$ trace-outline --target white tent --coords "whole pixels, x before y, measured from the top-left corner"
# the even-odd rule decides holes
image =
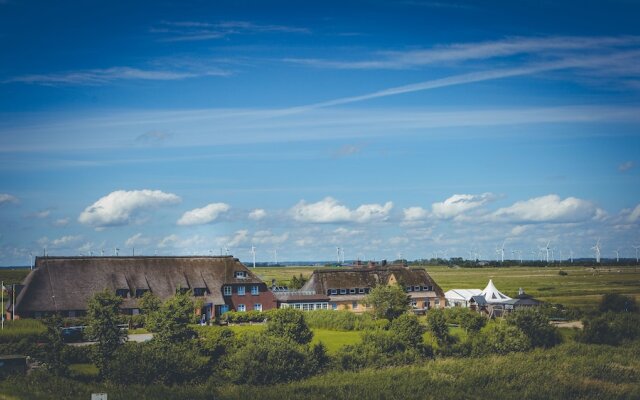
[[[485,298],[488,303],[501,303],[507,301],[512,299],[498,290],[495,286],[491,279],[481,294]]]
[[[472,296],[481,295],[481,289],[452,289],[444,293],[448,308],[449,307],[460,306],[464,307],[468,307],[468,303]]]

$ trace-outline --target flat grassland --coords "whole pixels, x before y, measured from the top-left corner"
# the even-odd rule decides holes
[[[509,296],[516,296],[519,288],[523,288],[525,292],[541,300],[587,310],[595,308],[603,294],[612,293],[631,295],[640,301],[640,268],[628,267],[603,266],[597,268],[577,266],[567,267],[521,267],[517,266],[494,268],[451,268],[444,266],[431,266],[425,268],[443,290],[471,288],[483,289],[491,278],[497,288]],[[280,282],[285,282],[295,275],[308,277],[316,269],[323,269],[328,267],[261,267],[252,271],[268,283],[275,279]],[[564,271],[567,275],[560,275],[560,271]]]

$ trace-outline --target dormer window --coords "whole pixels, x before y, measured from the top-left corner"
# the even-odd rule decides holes
[[[347,290],[345,289],[340,289],[340,294],[343,295],[347,294]]]
[[[149,291],[149,289],[136,289],[135,296],[136,298],[140,298],[143,297],[145,293]]]
[[[129,290],[127,289],[117,289],[116,292],[116,296],[124,298],[127,298],[128,296]]]
[[[350,294],[354,294],[356,293],[356,289],[355,288],[351,288],[350,290]]]
[[[188,288],[182,288],[180,287],[176,289],[176,293],[185,294],[188,292]]]
[[[206,288],[194,288],[193,291],[194,296],[196,297],[200,297],[204,296],[206,292]]]
[[[428,286],[422,286],[422,290],[424,291],[428,291],[430,290]]]
[[[336,289],[330,289],[330,295],[336,295],[338,294],[338,290]]]
[[[404,289],[408,292],[411,292],[412,291],[412,287],[410,286],[408,286]]]
[[[363,288],[359,288],[358,291],[359,294],[363,294],[365,293],[365,289]]]
[[[414,287],[414,291],[420,291],[421,289],[421,287],[417,285],[415,286]]]
[[[247,272],[245,271],[235,271],[234,276],[238,279],[246,279],[247,277]]]

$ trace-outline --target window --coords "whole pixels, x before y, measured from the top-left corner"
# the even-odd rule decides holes
[[[338,294],[338,290],[336,289],[330,289],[330,294],[332,295],[336,295]]]
[[[71,318],[75,318],[76,316],[76,311],[69,311],[68,313],[68,317]]]
[[[237,309],[238,312],[245,312],[246,310],[246,306],[243,304],[238,304]]]
[[[417,285],[415,286],[414,287],[414,291],[420,291],[421,289],[422,288],[418,285]]]
[[[356,289],[354,288],[352,288],[349,290],[350,294],[354,294],[356,293]]]
[[[422,286],[422,290],[424,291],[428,291],[430,290],[428,286]]]
[[[245,295],[245,286],[238,286],[237,289],[237,294],[241,296]]]
[[[294,305],[295,310],[296,309],[301,309],[301,304],[297,303]]]
[[[428,286],[428,291],[433,291],[433,286]]]
[[[323,303],[322,305],[322,309],[326,310],[328,309],[328,305],[327,303]]]
[[[437,297],[434,301],[435,306],[436,305],[439,305],[440,303],[440,301]]]
[[[359,288],[358,291],[359,294],[363,294],[365,293],[365,289],[363,288]]]
[[[411,300],[411,307],[413,308],[417,308],[417,301],[415,300]]]
[[[412,287],[410,286],[408,286],[404,289],[408,292],[411,292],[412,291]]]
[[[116,292],[116,296],[122,297],[123,298],[127,298],[128,296],[128,289],[117,289]]]
[[[259,293],[259,287],[258,285],[255,285],[251,286],[251,294],[254,295],[258,295]]]
[[[223,289],[223,294],[226,296],[231,296],[232,294],[232,287],[230,286],[224,286]]]
[[[358,307],[358,302],[354,301],[353,303],[352,301],[352,308],[355,309]]]
[[[337,310],[337,303],[331,303],[331,306],[332,310]]]
[[[257,303],[255,304],[254,305],[254,310],[257,311],[262,311],[262,304],[258,303]]]
[[[136,298],[141,298],[144,294],[145,293],[149,291],[148,289],[136,289],[136,290],[135,294]]]
[[[194,288],[194,296],[197,297],[201,297],[205,295],[206,289],[204,288]]]
[[[135,308],[133,309],[132,310],[132,315],[138,315],[140,314],[140,310],[136,308]]]
[[[345,289],[340,289],[340,294],[342,295],[347,294],[347,290]]]
[[[176,293],[184,294],[188,292],[188,288],[182,288],[180,287],[176,289]]]
[[[303,311],[309,311],[309,307],[310,305],[306,303],[303,303],[302,306]]]
[[[247,275],[246,271],[235,271],[235,275],[234,273],[235,278],[242,279],[246,278],[247,276]]]

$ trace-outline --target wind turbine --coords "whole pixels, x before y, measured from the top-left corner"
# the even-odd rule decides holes
[[[635,249],[636,257],[636,261],[637,265],[639,261],[638,252],[639,248],[640,250],[640,246],[631,246]]]
[[[114,253],[117,258],[119,254],[119,248],[114,248]]]
[[[548,241],[545,247],[546,253],[546,262],[548,265],[549,261],[549,254],[550,250],[551,250],[549,246],[550,242],[551,241]]]
[[[507,240],[503,241],[502,245],[500,248],[496,248],[496,254],[498,254],[500,255],[500,259],[501,263],[504,263],[504,246],[506,241]]]
[[[570,251],[570,262],[573,263],[573,252],[571,248]]]
[[[274,264],[276,265],[278,264],[277,257],[277,249],[275,249],[273,250],[274,258]]]
[[[600,256],[601,252],[600,243],[600,239],[598,239],[596,244],[591,249],[595,251],[596,259],[596,263],[600,263]]]
[[[617,249],[615,250],[616,256],[616,263],[619,263],[619,249]]]
[[[257,267],[256,266],[256,250],[255,246],[252,245],[251,247],[251,251],[253,263],[253,268]]]
[[[336,247],[337,263],[338,264],[342,263],[341,262],[340,259],[341,261],[340,254],[341,254],[340,251],[341,251],[340,247]]]
[[[31,252],[29,253],[30,259],[30,269],[33,270],[33,253]],[[637,251],[636,249],[636,253],[637,255]]]

